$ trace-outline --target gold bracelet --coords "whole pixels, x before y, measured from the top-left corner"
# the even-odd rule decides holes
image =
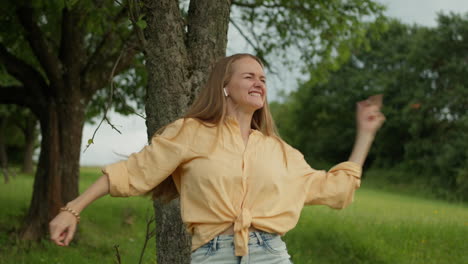
[[[80,221],[80,217],[79,213],[78,213],[72,209],[66,206],[61,208],[60,207],[60,211],[66,211],[70,213],[76,217],[77,221],[78,224]]]

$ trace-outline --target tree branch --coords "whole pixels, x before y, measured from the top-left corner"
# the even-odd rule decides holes
[[[129,0],[130,5],[128,14],[133,26],[134,31],[137,35],[138,41],[144,53],[146,53],[146,49],[147,43],[145,36],[144,38],[144,33],[142,29],[137,23],[139,22],[137,21],[140,16],[140,10],[138,1],[134,0]]]
[[[33,96],[31,96],[30,92],[24,87],[26,86],[1,86],[0,84],[0,104],[13,104],[30,108],[32,109],[37,107],[38,106],[36,98]]]
[[[56,84],[60,83],[61,75],[61,63],[58,58],[54,55],[46,41],[44,35],[39,27],[33,19],[34,15],[33,13],[33,9],[29,7],[22,7],[17,10],[17,15],[19,20],[26,32],[26,38],[34,54],[37,58],[39,62],[44,70],[48,78],[51,83]]]
[[[114,86],[113,79],[115,72],[115,71],[124,52],[123,50],[122,50],[114,64],[111,74],[110,79],[110,94],[108,103],[105,108],[104,113],[104,115],[102,119],[97,127],[94,132],[91,139],[88,140],[88,143],[83,152],[83,153],[88,149],[90,145],[94,143],[94,138],[98,130],[104,121],[105,119],[111,126],[111,127],[115,129],[121,134],[121,133],[109,120],[107,116],[109,110],[112,105]]]
[[[254,9],[255,8],[263,7],[270,8],[275,8],[284,7],[284,5],[278,4],[269,4],[269,5],[262,3],[264,2],[252,3],[244,3],[237,1],[231,1],[231,4],[234,5],[241,7],[245,7]]]
[[[263,54],[262,50],[259,46],[254,44],[252,41],[232,19],[230,19],[230,23],[236,28],[241,35],[254,50],[256,54],[255,55],[260,58],[266,68],[268,68],[273,74],[274,72],[272,68],[271,65],[268,61]],[[255,32],[254,33],[252,29],[252,32],[251,32],[253,36],[257,42],[258,44],[258,39],[256,39]]]
[[[121,262],[121,258],[119,250],[119,245],[114,245],[114,248],[116,252],[115,255],[116,253],[117,263],[119,264],[123,263]]]
[[[59,58],[63,65],[69,80],[79,81],[80,73],[84,63],[84,59],[86,56],[84,40],[83,36],[85,32],[85,23],[82,21],[89,11],[84,5],[84,1],[77,1],[77,3],[71,8],[64,7],[62,11],[61,26],[61,35],[59,53]]]
[[[141,251],[139,260],[138,264],[140,264],[142,263],[144,254],[149,240],[155,236],[156,235],[155,228],[151,228],[152,224],[155,223],[155,218],[154,214],[150,215],[150,214],[147,210],[146,223],[146,234],[145,239],[142,250]]]
[[[71,39],[70,33],[71,34],[72,21],[71,17],[70,12],[65,6],[62,11],[61,24],[61,37],[59,45],[59,57],[62,62],[65,60],[66,54],[70,52],[68,49],[71,48],[71,47],[70,43]]]
[[[133,63],[135,56],[139,50],[135,47],[131,46],[127,46],[128,43],[134,43],[134,34],[130,38],[124,41],[120,53],[115,53],[108,56],[99,60],[99,64],[94,64],[88,71],[86,76],[82,76],[81,80],[82,84],[79,86],[82,88],[87,99],[91,99],[91,96],[98,90],[102,88],[106,87],[107,83],[111,81],[113,77],[128,69]],[[113,74],[110,73],[113,71]]]
[[[257,51],[258,50],[259,50],[258,46],[255,45],[245,34],[241,29],[233,20],[234,19],[229,19],[230,23],[234,26],[241,35],[253,49]]]
[[[127,13],[127,7],[123,6],[121,10],[119,12],[114,18],[109,29],[103,36],[101,40],[92,54],[88,59],[80,75],[85,76],[93,65],[97,63],[101,63],[99,56],[102,55],[103,48],[108,46],[112,36],[115,32],[115,28],[117,27],[113,26],[118,23],[121,19],[125,18]]]
[[[39,72],[30,65],[21,60],[9,52],[7,50],[4,45],[0,42],[0,61],[5,67],[8,73],[14,77],[24,85],[30,93],[33,92],[39,94],[41,90],[43,95],[48,95],[50,92],[46,81]]]

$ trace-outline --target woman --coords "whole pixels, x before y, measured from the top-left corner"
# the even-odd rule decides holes
[[[282,236],[296,225],[304,205],[322,204],[335,208],[343,208],[351,202],[360,182],[361,169],[375,134],[385,119],[380,112],[380,103],[369,100],[357,103],[357,135],[355,145],[349,160],[334,166],[329,172],[313,170],[305,161],[301,153],[281,140],[277,134],[267,103],[266,79],[261,61],[257,57],[247,54],[237,54],[220,60],[215,66],[206,85],[184,118],[169,124],[162,133],[153,137],[151,144],[138,153],[130,156],[128,160],[109,165],[103,169],[104,175],[76,199],[68,203],[50,224],[51,239],[58,245],[67,246],[73,238],[80,212],[94,200],[109,193],[113,196],[131,196],[144,194],[153,191],[159,195],[171,196],[171,180],[175,192],[180,193],[181,215],[188,231],[192,236],[192,263],[291,263]]]

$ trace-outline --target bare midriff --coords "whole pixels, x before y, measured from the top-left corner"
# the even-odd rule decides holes
[[[229,228],[219,234],[220,235],[233,235],[234,233],[234,228],[233,226],[235,225],[231,225]],[[250,228],[249,226],[249,232],[259,231],[259,230],[251,226]]]

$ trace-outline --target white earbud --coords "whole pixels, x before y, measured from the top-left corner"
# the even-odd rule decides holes
[[[225,97],[228,97],[228,93],[227,92],[226,87],[223,88]]]

